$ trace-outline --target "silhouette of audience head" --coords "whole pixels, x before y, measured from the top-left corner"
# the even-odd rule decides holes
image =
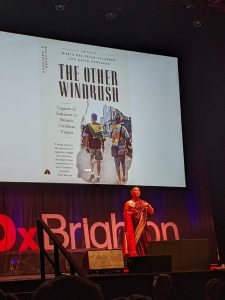
[[[212,278],[208,280],[205,286],[205,290],[206,298],[208,300],[224,300],[225,298],[225,281],[217,278]]]
[[[224,280],[222,281],[218,284],[218,287],[215,294],[215,300],[225,300],[225,282]]]
[[[71,276],[61,276],[54,279],[43,282],[34,292],[32,296],[32,300],[85,300],[104,300],[103,295],[99,286],[86,278],[81,276],[75,276],[69,275]]]
[[[0,291],[0,300],[18,300],[18,297],[16,295],[9,293],[10,294],[6,293],[4,293],[1,289]]]
[[[170,275],[166,274],[161,274],[154,276],[153,287],[154,299],[157,300],[167,300],[172,299],[172,279]]]
[[[208,280],[205,286],[206,299],[209,300],[214,300],[215,298],[218,287],[221,282],[221,280],[217,278],[212,278]]]

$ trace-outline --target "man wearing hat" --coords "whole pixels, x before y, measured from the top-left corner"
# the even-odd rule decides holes
[[[112,148],[117,149],[116,154],[117,155],[114,155],[115,166],[117,175],[117,183],[120,184],[124,184],[127,180],[126,176],[126,172],[125,157],[127,149],[126,144],[130,137],[128,132],[124,124],[121,124],[122,120],[121,116],[118,112],[115,116],[114,121],[115,119],[115,124],[112,125],[111,135],[112,141]],[[121,171],[122,168],[122,173]]]

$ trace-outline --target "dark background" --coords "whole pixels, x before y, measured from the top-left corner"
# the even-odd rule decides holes
[[[212,6],[213,1],[197,1],[127,0],[122,1],[90,0],[64,0],[65,6],[64,11],[57,11],[53,0],[1,0],[0,5],[0,30],[49,38],[65,40],[75,42],[143,52],[173,56],[177,56],[179,61],[180,89],[187,187],[183,192],[181,201],[187,200],[197,194],[211,203],[213,217],[221,262],[225,262],[225,242],[224,238],[225,226],[225,134],[225,29],[225,15],[222,10],[224,1],[220,1],[219,9]],[[168,206],[170,198],[182,192],[175,189],[145,188],[145,194],[160,195],[168,199]],[[95,188],[105,197],[108,191],[107,187],[90,186],[83,193],[89,193],[89,197]],[[1,195],[6,195],[16,184],[1,184],[0,189]],[[196,15],[202,24],[198,29],[192,25]],[[127,195],[129,187],[113,187],[116,189]],[[45,189],[38,185],[43,198],[47,196]],[[24,200],[31,186],[27,189],[25,184],[23,188],[24,194]],[[197,7],[186,8],[188,3],[195,3]],[[64,186],[64,194],[72,187]],[[16,186],[20,193],[22,184]],[[74,185],[73,190],[80,189]],[[194,215],[195,209],[193,204],[192,210]],[[34,193],[38,193],[35,186]]]

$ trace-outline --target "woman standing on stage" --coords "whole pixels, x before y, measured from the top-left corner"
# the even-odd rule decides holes
[[[123,254],[126,256],[143,256],[147,255],[147,245],[150,240],[150,236],[147,229],[147,215],[154,215],[154,208],[147,202],[139,198],[141,194],[139,187],[133,187],[131,190],[132,199],[125,202],[124,207],[124,224],[125,222],[124,231],[124,237]]]

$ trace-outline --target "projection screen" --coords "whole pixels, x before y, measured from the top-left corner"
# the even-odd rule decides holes
[[[1,45],[0,50],[1,71],[0,90],[0,108],[1,138],[0,157],[1,161],[0,172],[0,182],[36,182],[90,184],[89,178],[91,174],[90,153],[86,149],[87,126],[91,121],[91,114],[97,114],[97,122],[104,140],[104,147],[103,158],[100,163],[101,171],[100,184],[118,184],[115,161],[111,154],[112,136],[112,128],[115,123],[115,115],[120,114],[121,122],[127,131],[130,143],[125,156],[126,179],[122,184],[131,185],[177,187],[185,187],[185,177],[179,89],[178,58],[169,57],[55,40],[4,32],[0,32]],[[95,171],[97,162],[94,157],[93,162]]]

